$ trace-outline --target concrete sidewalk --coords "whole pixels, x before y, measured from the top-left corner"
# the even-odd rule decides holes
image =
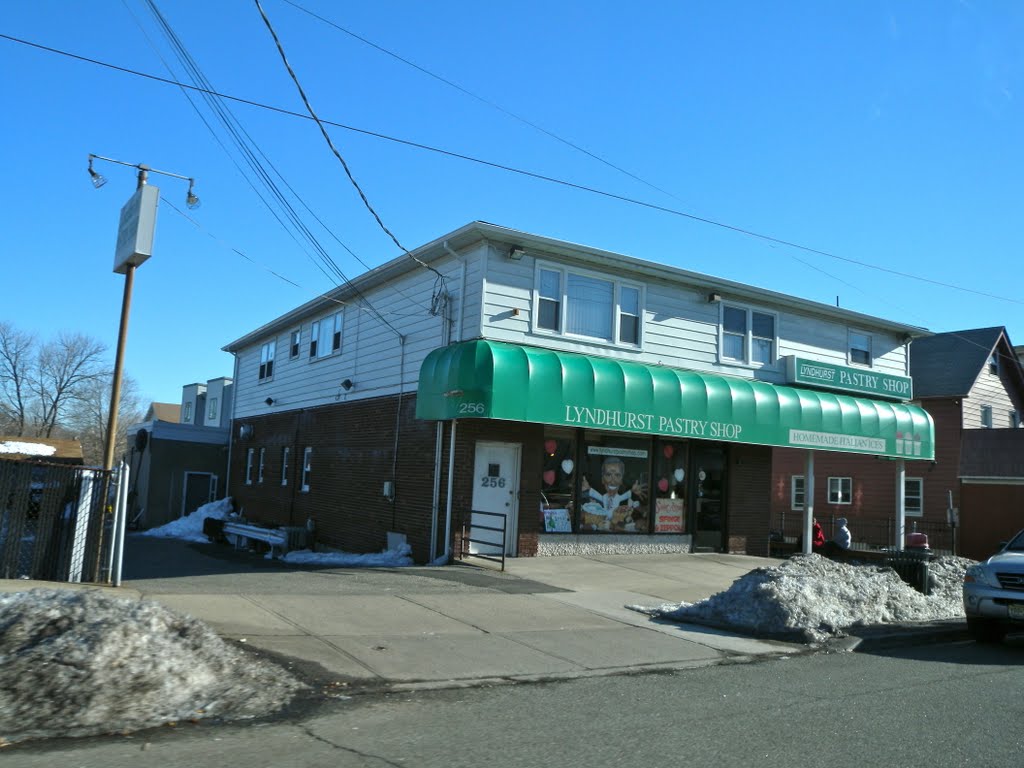
[[[711,664],[725,660],[803,652],[803,646],[748,638],[708,628],[658,621],[624,606],[698,600],[728,588],[734,580],[757,566],[778,561],[734,555],[685,555],[531,558],[509,560],[503,574],[488,564],[384,569],[301,569],[213,545],[188,544],[133,537],[129,539],[124,589],[208,622],[221,636],[322,668],[319,672],[355,685],[432,686],[495,680],[537,680]],[[180,575],[171,576],[157,564],[173,560]]]
[[[126,544],[125,583],[117,592],[127,597],[146,597],[207,622],[223,637],[285,658],[317,676],[353,686],[428,687],[477,684],[481,682],[556,679],[708,665],[726,661],[802,653],[806,646],[751,638],[709,628],[655,620],[625,606],[701,600],[723,590],[751,569],[779,561],[747,556],[711,554],[533,558],[508,560],[506,572],[470,565],[381,569],[344,569],[296,567],[216,544],[197,544],[132,536]],[[58,583],[0,582],[2,590],[65,586]]]

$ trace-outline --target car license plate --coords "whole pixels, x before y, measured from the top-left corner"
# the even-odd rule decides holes
[[[1017,620],[1024,620],[1024,603],[1012,603],[1008,605],[1008,614],[1009,618]]]

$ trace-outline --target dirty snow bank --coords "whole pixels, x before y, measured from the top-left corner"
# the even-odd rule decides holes
[[[975,561],[960,557],[938,557],[930,563],[933,587],[931,596],[926,596],[904,583],[892,568],[872,565],[855,565],[837,562],[812,554],[793,557],[776,566],[756,569],[736,580],[728,590],[696,603],[663,604],[655,607],[629,606],[635,610],[657,617],[682,622],[709,623],[761,634],[795,634],[810,642],[819,642],[833,636],[841,636],[847,628],[868,625],[927,621],[963,617],[961,586],[966,567]]]
[[[0,744],[38,738],[130,731],[177,721],[215,717],[225,719],[248,718],[271,714],[287,704],[303,685],[282,669],[224,643],[205,623],[174,613],[153,602],[114,597],[96,590],[39,589],[0,595]]]

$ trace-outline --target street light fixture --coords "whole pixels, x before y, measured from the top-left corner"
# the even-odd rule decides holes
[[[154,173],[189,181],[189,186],[186,201],[189,208],[199,207],[199,198],[193,193],[194,178],[149,168],[143,164],[133,164],[89,153],[88,160],[88,171],[95,187],[99,188],[106,183],[106,179],[93,169],[93,160],[101,160],[134,168],[138,170],[136,192],[122,208],[115,254],[114,272],[125,274],[125,281],[111,393],[110,408],[104,453],[103,469],[112,471],[123,373],[123,363],[135,268],[151,256],[159,193],[159,189],[145,184],[149,173]]]

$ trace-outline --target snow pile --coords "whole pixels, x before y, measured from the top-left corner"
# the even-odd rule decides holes
[[[162,538],[171,538],[204,543],[209,541],[208,537],[203,533],[203,522],[206,518],[227,519],[232,513],[232,499],[229,497],[224,499],[205,504],[189,514],[161,526],[143,531],[138,535]]]
[[[380,553],[360,554],[354,554],[342,552],[313,552],[309,550],[299,550],[291,551],[282,556],[281,560],[290,564],[313,565],[331,567],[387,567],[410,566],[414,564],[411,554],[411,546],[407,544],[402,544],[395,550],[385,550]]]
[[[904,583],[893,569],[883,566],[846,564],[814,554],[794,557],[776,566],[756,569],[736,580],[729,589],[697,603],[664,604],[656,607],[629,606],[635,610],[657,617],[683,622],[703,623],[737,629],[756,634],[798,635],[813,643],[844,634],[843,629],[867,625],[928,621],[964,617],[961,587],[966,568],[975,561],[960,557],[940,557],[930,562],[932,595],[926,596]]]
[[[7,453],[38,456],[50,456],[56,453],[56,448],[51,445],[7,440],[9,441],[0,441],[0,453]]]
[[[0,743],[56,736],[77,736],[134,730],[177,721],[214,717],[228,719],[269,715],[287,704],[303,685],[283,670],[224,643],[205,623],[174,613],[153,602],[116,598],[96,590],[84,591],[41,589],[0,595]]]

